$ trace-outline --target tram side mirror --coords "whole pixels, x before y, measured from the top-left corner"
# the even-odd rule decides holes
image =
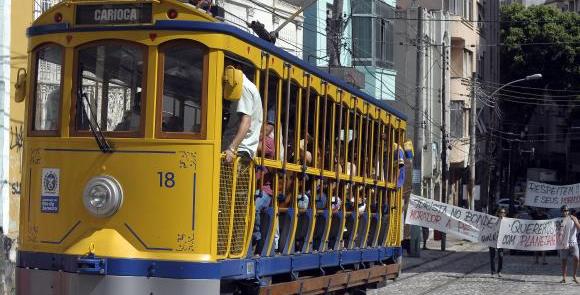
[[[240,99],[242,93],[243,75],[242,71],[231,66],[227,66],[224,71],[223,82],[223,98],[232,101],[236,101]]]
[[[17,74],[17,80],[15,84],[15,101],[17,102],[21,102],[25,100],[26,96],[27,73],[25,68],[19,68]]]

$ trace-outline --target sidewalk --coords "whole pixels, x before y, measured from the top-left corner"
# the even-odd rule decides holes
[[[474,251],[478,251],[482,249],[482,245],[459,239],[458,239],[450,235],[447,236],[446,251],[441,251],[441,241],[436,241],[430,238],[427,242],[427,250],[420,249],[420,257],[412,257],[408,256],[407,251],[403,251],[403,264],[402,269],[403,271],[415,268],[426,263],[437,260],[457,252]]]

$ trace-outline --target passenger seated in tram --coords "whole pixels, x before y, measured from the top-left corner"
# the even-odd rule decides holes
[[[169,132],[177,132],[182,131],[182,127],[183,125],[179,117],[174,115],[170,113],[165,113],[164,111],[163,115],[162,130]]]
[[[45,118],[36,118],[35,122],[39,122],[41,126],[36,126],[34,127],[40,130],[56,130],[58,125],[59,113],[60,102],[61,96],[61,92],[60,88],[58,88],[53,90],[47,95],[45,108]]]
[[[255,219],[253,237],[256,243],[261,240],[261,213],[270,206],[273,193],[272,187],[273,179],[273,174],[268,167],[259,167],[256,171],[257,188],[255,195]],[[260,142],[258,146],[258,154],[262,156],[262,145],[263,147],[263,156],[266,158],[272,159],[274,155],[274,139],[268,136],[264,136],[261,133]],[[264,133],[268,132],[264,127]]]
[[[135,131],[140,129],[141,107],[141,92],[137,92],[134,99],[134,103],[131,109],[124,113],[122,121],[115,127],[115,131]]]

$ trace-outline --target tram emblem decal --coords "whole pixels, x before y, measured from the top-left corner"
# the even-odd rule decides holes
[[[41,213],[58,213],[59,209],[59,201],[60,179],[60,170],[57,168],[42,168],[41,191]]]
[[[42,196],[58,196],[60,187],[60,170],[53,168],[46,168],[42,170]]]

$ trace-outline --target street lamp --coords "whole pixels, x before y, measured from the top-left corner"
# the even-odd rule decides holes
[[[493,96],[494,95],[502,89],[510,85],[520,82],[525,81],[529,81],[541,79],[543,77],[542,74],[538,73],[535,74],[526,76],[525,78],[520,79],[512,81],[503,85],[494,91],[490,96]]]
[[[514,199],[513,192],[510,187],[512,185],[511,180],[512,176],[511,175],[511,153],[513,152],[514,146],[512,145],[509,151],[510,154],[508,166],[508,181],[507,180],[508,189],[507,189],[509,196],[509,209],[510,217],[514,212]],[[505,84],[495,90],[490,96],[492,97],[501,90],[506,87],[510,85],[524,81],[540,80],[543,76],[539,73],[535,74],[529,75],[524,78],[515,80]],[[496,113],[501,120],[501,114],[498,108],[496,106]],[[522,140],[525,135],[522,131]]]

